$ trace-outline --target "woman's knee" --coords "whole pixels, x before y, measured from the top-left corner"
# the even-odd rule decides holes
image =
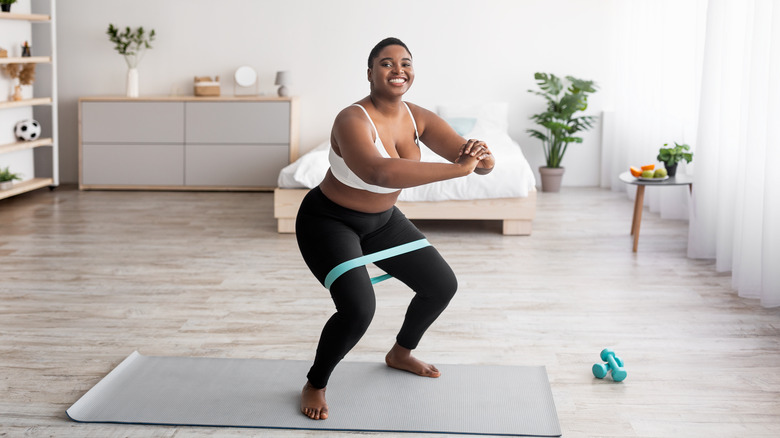
[[[364,302],[359,303],[352,303],[351,305],[341,306],[337,307],[337,313],[345,324],[349,326],[349,331],[362,333],[366,331],[373,319],[375,312],[375,304]]]
[[[413,288],[418,296],[430,300],[438,302],[445,306],[449,303],[456,293],[458,288],[458,282],[456,277],[450,269],[441,270],[436,274],[427,276],[426,281],[419,282]]]
[[[341,278],[331,286],[331,294],[338,314],[344,323],[350,325],[350,331],[358,331],[365,330],[371,322],[374,316],[376,308],[376,302],[374,293],[369,280],[359,282],[350,277],[359,276],[354,273],[348,273],[343,280]]]
[[[448,275],[444,275],[439,284],[438,287],[440,299],[444,300],[448,303],[453,298],[457,291],[458,287],[458,282],[456,277],[454,273],[450,270]]]

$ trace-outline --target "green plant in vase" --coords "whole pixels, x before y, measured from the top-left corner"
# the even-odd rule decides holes
[[[125,28],[124,32],[120,32],[113,24],[109,24],[107,31],[110,41],[114,44],[114,48],[119,54],[123,55],[128,67],[127,92],[127,97],[138,97],[139,93],[138,84],[138,74],[137,67],[144,55],[147,49],[152,48],[151,42],[155,40],[156,34],[154,29],[147,33],[142,26],[132,30],[129,26]]]
[[[587,109],[588,105],[588,95],[597,91],[594,81],[578,79],[571,76],[566,76],[569,85],[565,86],[564,81],[553,74],[537,73],[534,76],[541,91],[533,90],[528,91],[544,98],[547,104],[546,110],[530,117],[535,122],[540,125],[540,129],[528,129],[527,132],[533,137],[542,141],[546,166],[540,167],[543,191],[558,191],[563,173],[562,161],[570,143],[582,143],[583,139],[575,134],[582,131],[587,131],[593,127],[597,117],[584,115],[576,117],[576,114]],[[548,180],[544,177],[549,173],[555,174],[555,178]],[[545,180],[551,182],[545,187]]]
[[[694,153],[690,152],[690,147],[686,144],[679,144],[675,142],[675,147],[665,147],[669,145],[666,142],[663,147],[659,149],[659,153],[657,157],[658,161],[663,162],[669,176],[672,177],[676,175],[677,166],[680,161],[684,160],[688,163],[692,162]]]
[[[12,188],[14,180],[21,180],[21,174],[11,172],[9,166],[4,169],[0,169],[0,190],[4,190]]]

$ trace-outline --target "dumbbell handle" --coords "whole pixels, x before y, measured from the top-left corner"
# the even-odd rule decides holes
[[[593,373],[595,377],[601,378],[605,377],[611,369],[611,365],[604,363],[598,363],[593,365]],[[623,366],[623,362],[619,357],[615,357],[615,360],[620,368],[624,367]]]
[[[622,366],[623,364],[621,360],[613,354],[609,354],[606,358],[612,373],[612,379],[619,382],[623,380],[627,377],[627,373]]]

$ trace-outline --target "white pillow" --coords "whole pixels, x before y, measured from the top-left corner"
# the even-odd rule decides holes
[[[445,119],[476,118],[478,125],[482,125],[486,129],[497,129],[503,132],[508,131],[508,102],[489,102],[491,103],[473,104],[466,104],[460,103],[440,105],[437,108],[438,115]]]

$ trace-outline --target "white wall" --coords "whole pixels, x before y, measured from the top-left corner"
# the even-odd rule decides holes
[[[109,23],[157,30],[157,41],[139,66],[141,95],[192,94],[192,76],[220,75],[223,94],[233,94],[232,74],[239,65],[252,65],[258,72],[262,90],[271,93],[276,70],[292,71],[291,93],[301,97],[301,149],[306,152],[327,138],[333,118],[340,109],[368,94],[366,56],[375,43],[387,36],[397,36],[407,43],[415,59],[416,81],[406,100],[434,109],[438,103],[508,101],[510,105],[510,135],[519,142],[534,169],[544,163],[541,147],[524,132],[531,124],[527,117],[543,108],[543,101],[525,90],[535,88],[533,72],[542,71],[596,80],[602,89],[592,97],[588,114],[599,114],[610,96],[612,0],[396,0],[392,2],[360,0],[220,0],[70,0],[58,2],[58,26],[61,175],[64,182],[77,182],[77,99],[82,96],[123,95],[126,66],[104,33]],[[600,127],[585,135],[585,143],[572,146],[563,163],[568,168],[563,184],[595,186],[599,183],[599,155],[601,136]]]

